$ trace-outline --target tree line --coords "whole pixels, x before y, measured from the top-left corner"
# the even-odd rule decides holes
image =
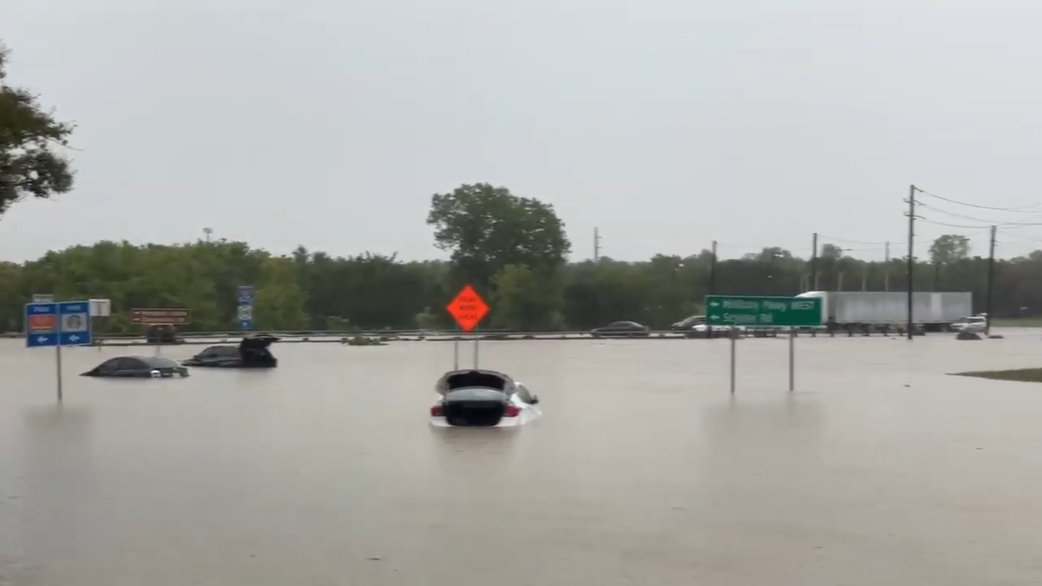
[[[498,260],[494,270],[481,264],[476,274],[466,273],[456,261],[403,262],[394,257],[368,253],[349,257],[336,257],[300,247],[290,255],[278,256],[241,242],[135,246],[124,242],[104,242],[49,252],[40,259],[21,264],[0,262],[0,331],[22,331],[24,307],[34,293],[53,293],[60,299],[111,298],[114,316],[99,322],[100,329],[115,332],[141,331],[130,322],[130,308],[185,307],[192,311],[191,331],[216,331],[237,329],[237,285],[255,285],[254,317],[257,330],[408,329],[453,327],[445,308],[464,282],[472,282],[493,309],[481,327],[533,331],[594,328],[615,320],[634,320],[659,329],[702,310],[705,294],[793,295],[812,288],[812,263],[773,246],[738,259],[714,259],[708,250],[687,257],[658,255],[642,263],[604,259],[533,267],[513,259]],[[906,262],[868,262],[844,255],[836,246],[824,245],[816,265],[819,290],[905,290]],[[1027,257],[996,261],[993,315],[1000,317],[1042,314],[1042,250]],[[964,255],[942,262],[919,262],[915,272],[916,290],[973,291],[976,311],[985,309],[988,259]]]

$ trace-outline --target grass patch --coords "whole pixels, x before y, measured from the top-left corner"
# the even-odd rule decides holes
[[[343,338],[340,343],[352,346],[382,346],[387,345],[380,337],[370,337],[358,335],[351,338]]]
[[[997,327],[1042,327],[1042,317],[1025,317],[1021,318],[993,318],[991,325]]]
[[[1011,381],[1018,382],[1031,382],[1042,383],[1042,368],[1027,368],[1023,369],[1002,370],[955,373],[956,376],[962,376],[982,378],[993,380]]]

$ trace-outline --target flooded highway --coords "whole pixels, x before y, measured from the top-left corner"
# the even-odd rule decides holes
[[[193,369],[190,379],[110,380],[75,377],[103,360],[135,349],[73,349],[64,351],[65,404],[55,405],[53,350],[25,350],[21,339],[0,342],[0,585],[152,586],[421,585],[674,585],[925,586],[1038,585],[1042,574],[1042,386],[946,376],[945,372],[1041,366],[1042,333],[1016,329],[1003,340],[958,343],[953,337],[797,339],[796,393],[787,393],[787,343],[783,338],[740,340],[737,395],[728,394],[728,340],[484,342],[480,366],[507,371],[540,396],[544,417],[520,430],[430,429],[428,419],[435,379],[452,365],[452,343],[409,342],[371,348],[320,344],[275,345],[280,367],[270,372]],[[201,347],[167,347],[162,354],[185,359]],[[461,364],[470,365],[470,346],[462,345]]]

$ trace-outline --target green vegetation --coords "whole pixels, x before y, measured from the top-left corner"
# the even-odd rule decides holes
[[[955,373],[956,376],[960,376],[975,377],[996,380],[1020,382],[1033,382],[1037,383],[1042,382],[1042,368],[1028,368],[1021,369],[986,371]]]
[[[359,335],[350,338],[346,338],[341,342],[350,346],[383,346],[388,344],[378,337],[370,337]]]
[[[7,211],[12,204],[28,196],[44,198],[70,191],[73,185],[73,174],[68,161],[55,147],[60,149],[68,147],[68,141],[73,129],[72,125],[57,121],[52,114],[42,109],[35,95],[26,89],[5,84],[8,51],[0,41],[0,215]]]
[[[127,243],[105,242],[48,253],[38,260],[20,264],[0,262],[0,331],[21,331],[23,306],[34,293],[55,293],[60,299],[111,298],[115,315],[98,323],[101,329],[114,332],[137,332],[128,317],[133,307],[188,307],[194,318],[189,330],[208,331],[236,329],[236,286],[242,282],[255,285],[255,326],[262,330],[334,330],[352,332],[381,329],[445,328],[453,325],[444,308],[463,283],[471,281],[493,308],[481,327],[531,331],[593,328],[618,319],[633,319],[659,329],[701,310],[700,301],[708,291],[711,256],[708,250],[686,257],[659,255],[645,262],[621,262],[610,259],[554,264],[541,258],[533,269],[521,253],[504,259],[490,255],[473,264],[446,262],[401,262],[393,256],[366,254],[343,258],[299,248],[290,255],[278,256],[240,242],[224,242],[134,246]],[[720,260],[716,272],[716,293],[784,295],[798,293],[809,272],[809,263],[782,250],[769,248],[741,259]],[[996,316],[1020,313],[1022,307],[1042,307],[1042,255],[1042,251],[1030,257],[998,262],[994,307]],[[843,255],[827,244],[818,263],[821,287],[834,289],[841,275],[866,273],[869,289],[879,290],[888,270],[893,291],[904,288],[902,263],[868,263]],[[939,289],[974,291],[978,305],[985,299],[986,260],[965,257],[942,267]],[[925,290],[933,286],[932,266],[922,264],[916,286]]]

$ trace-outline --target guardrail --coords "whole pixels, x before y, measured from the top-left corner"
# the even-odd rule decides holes
[[[663,330],[656,330],[647,332],[595,334],[588,330],[580,331],[525,332],[491,329],[464,333],[453,330],[362,330],[358,331],[316,330],[265,331],[280,338],[284,342],[347,342],[354,338],[376,338],[384,340],[420,341],[483,340],[626,339],[678,339],[711,337],[707,332]],[[246,332],[236,331],[221,331],[217,332],[178,332],[178,338],[186,343],[198,344],[238,342]],[[809,335],[846,336],[880,334],[904,334],[903,329],[840,328],[829,332],[825,327],[813,328],[796,328],[797,335]],[[125,342],[139,344],[146,338],[141,334],[98,334],[93,337],[97,345],[115,345]],[[773,337],[789,335],[789,328],[744,328],[736,332],[739,337]],[[712,331],[712,338],[726,338],[731,331],[727,328],[717,328]],[[16,339],[25,337],[24,333],[0,333],[0,338]],[[923,335],[918,330],[915,335]]]

